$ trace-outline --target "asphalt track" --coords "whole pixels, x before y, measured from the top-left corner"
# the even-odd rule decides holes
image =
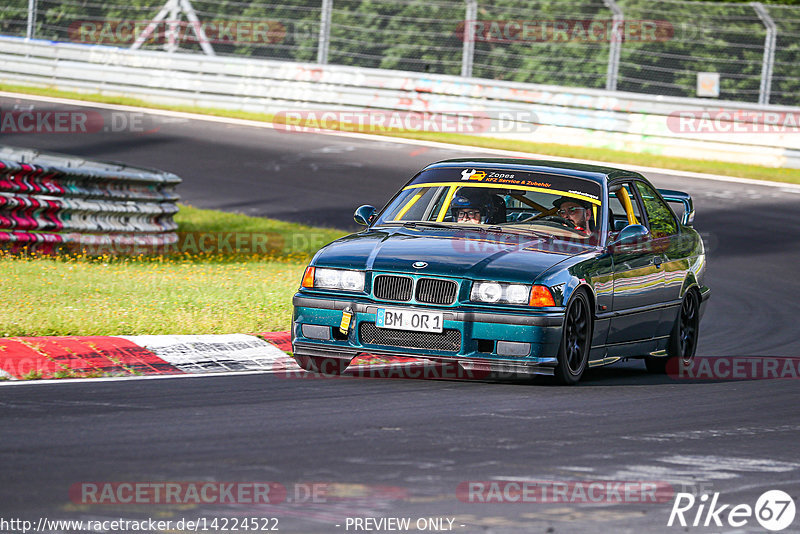
[[[452,517],[454,532],[679,532],[685,528],[667,525],[672,501],[652,503],[477,503],[458,498],[457,487],[467,481],[514,480],[584,481],[601,480],[664,482],[676,491],[719,496],[719,503],[753,505],[764,490],[781,488],[797,500],[800,486],[800,397],[797,380],[701,381],[649,376],[638,360],[592,371],[577,388],[513,382],[392,379],[304,379],[267,375],[105,382],[23,384],[0,388],[0,517],[36,519],[277,517],[282,532],[346,532],[346,517]],[[179,193],[190,204],[349,229],[353,208],[364,203],[379,205],[416,170],[437,159],[481,153],[464,149],[447,150],[323,135],[290,134],[264,129],[178,119],[153,119],[158,130],[150,133],[2,135],[0,143],[146,165],[174,171],[185,179]],[[657,186],[690,191],[697,205],[696,227],[704,234],[709,254],[708,284],[713,292],[703,324],[698,353],[703,356],[797,357],[800,282],[795,274],[800,236],[800,210],[797,190],[650,174]],[[69,487],[85,481],[276,481],[288,489],[291,502],[268,505],[86,505],[70,501]],[[691,527],[689,532],[765,532],[752,517],[745,526]],[[311,503],[300,495],[310,482],[339,488]],[[3,109],[35,103],[0,99]],[[798,517],[785,533],[800,531]]]

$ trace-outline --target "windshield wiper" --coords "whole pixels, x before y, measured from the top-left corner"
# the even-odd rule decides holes
[[[510,233],[531,234],[537,237],[550,240],[553,239],[553,235],[542,232],[537,231],[530,229],[513,227],[515,228],[506,227],[498,225],[488,226],[487,230],[491,231],[495,231],[503,233]]]
[[[512,228],[500,225],[492,225],[488,226],[480,225],[457,225],[454,223],[447,223],[431,221],[408,221],[401,224],[405,227],[410,228],[422,227],[437,228],[472,230],[483,233],[492,232],[522,234],[531,235],[547,240],[551,240],[555,237],[549,234],[525,228]]]
[[[446,223],[426,221],[410,221],[403,223],[403,226],[409,228],[414,228],[418,226],[426,227],[439,228],[446,228],[450,229],[453,228],[452,223]]]

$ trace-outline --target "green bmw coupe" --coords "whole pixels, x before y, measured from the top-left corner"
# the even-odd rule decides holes
[[[692,198],[684,192],[657,189],[639,173],[606,167],[521,159],[453,159],[429,165],[410,180],[379,212],[370,205],[357,208],[354,218],[367,228],[329,244],[317,253],[306,270],[294,299],[292,338],[294,359],[306,370],[332,374],[341,373],[360,353],[411,357],[457,365],[464,369],[550,375],[562,384],[576,384],[588,368],[632,357],[644,358],[649,370],[662,373],[670,362],[689,365],[696,351],[700,320],[711,291],[704,285],[705,255],[702,239],[692,227],[694,215]]]

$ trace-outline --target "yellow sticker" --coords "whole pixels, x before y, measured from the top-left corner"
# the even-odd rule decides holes
[[[353,315],[352,311],[344,310],[343,313],[339,328],[339,329],[342,334],[347,334],[349,330],[350,325]]]

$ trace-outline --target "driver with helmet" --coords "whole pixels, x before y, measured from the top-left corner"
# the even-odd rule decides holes
[[[505,217],[504,210],[499,206],[506,207],[501,198],[477,188],[461,188],[456,194],[451,202],[451,212],[454,222],[463,223],[479,224],[483,223],[494,224],[505,222]]]

